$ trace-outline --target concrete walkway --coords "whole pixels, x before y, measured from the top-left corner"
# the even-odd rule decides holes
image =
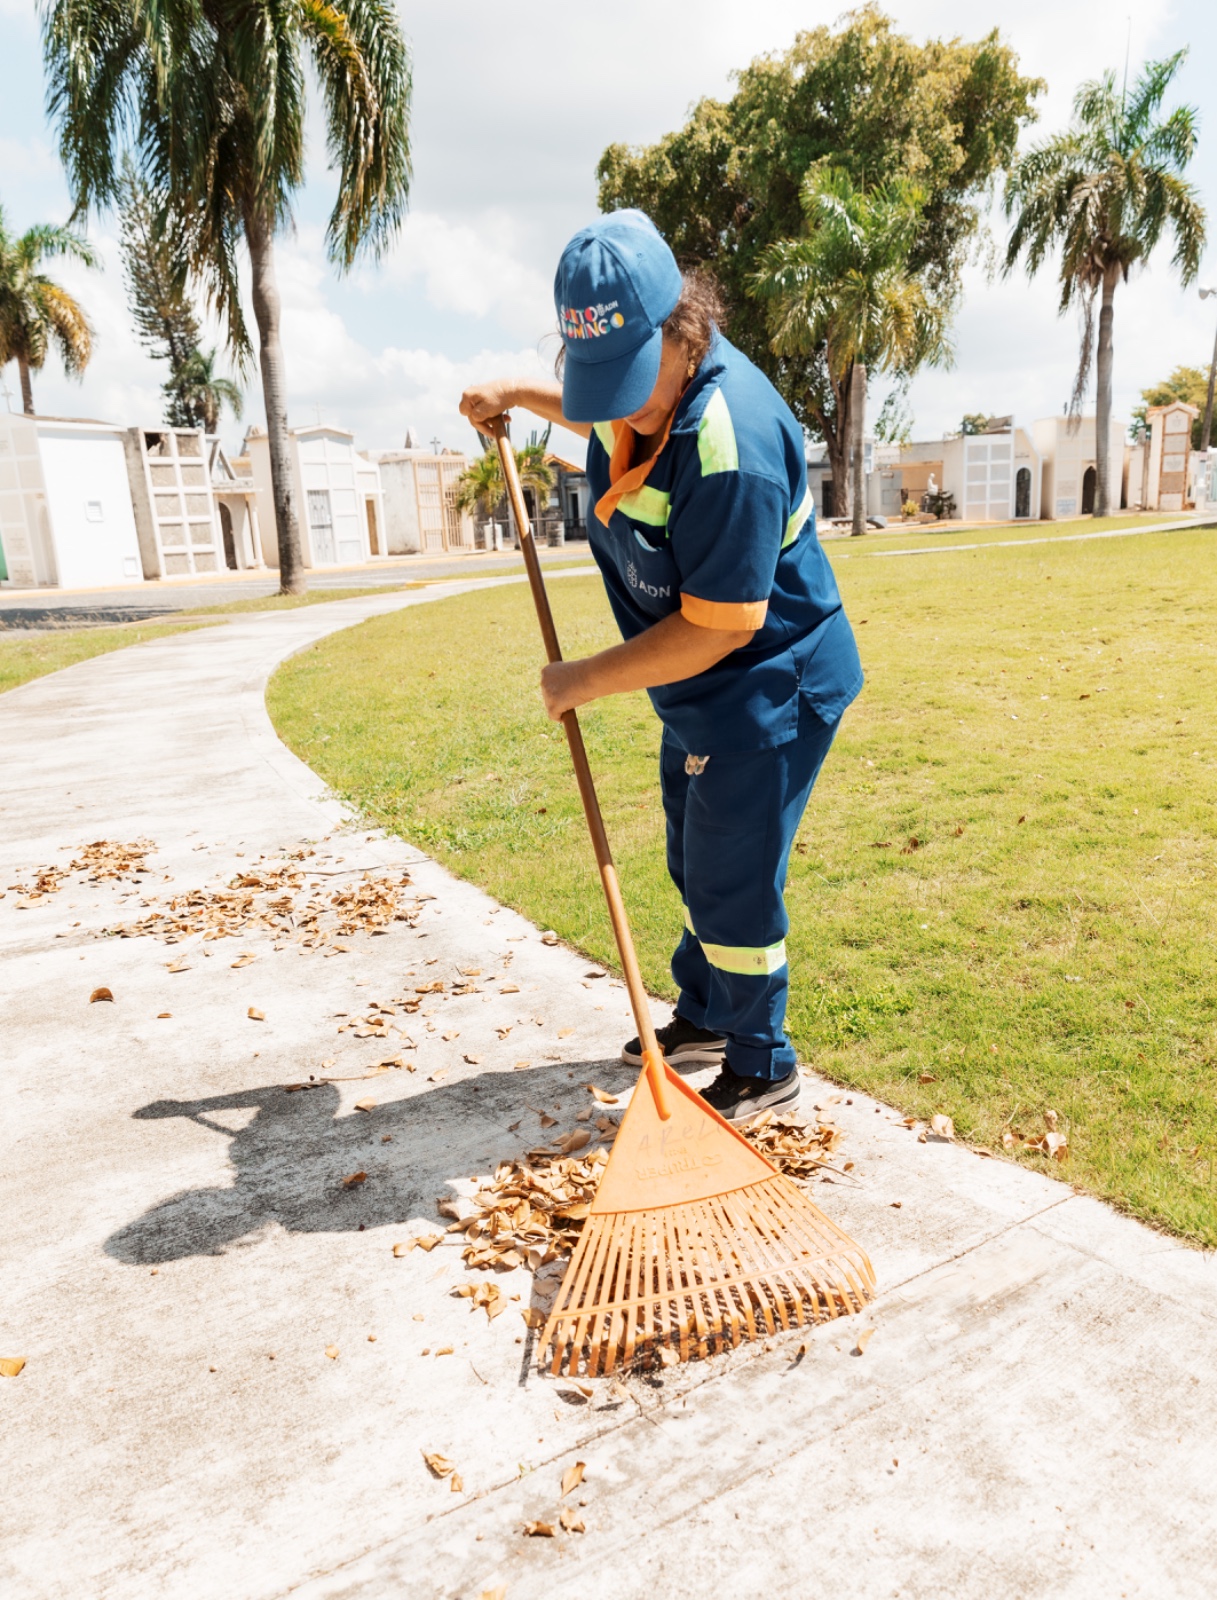
[[[740,1594],[803,1596],[1208,1600],[1217,1579],[1217,1273],[1214,1262],[1078,1196],[1062,1181],[915,1135],[890,1111],[855,1093],[832,1103],[855,1181],[819,1186],[816,1197],[871,1253],[882,1293],[868,1315],[651,1377],[579,1386],[536,1375],[522,1309],[532,1290],[523,1270],[496,1280],[512,1302],[493,1322],[451,1291],[471,1276],[450,1243],[393,1257],[393,1243],[444,1227],[434,1204],[495,1163],[577,1125],[590,1083],[626,1091],[632,1076],[613,1062],[628,1020],[623,990],[403,844],[358,831],[273,735],[262,699],[275,662],[335,628],[440,596],[429,590],[256,615],[94,659],[0,697],[0,890],[100,839],[155,842],[143,888],[73,878],[29,907],[13,888],[0,901],[5,1007],[0,1195],[0,1357],[26,1357],[20,1376],[0,1379],[0,1591],[7,1600],[394,1600]],[[210,942],[98,936],[147,912],[141,900],[211,885],[304,842],[319,886],[408,865],[421,914],[330,955],[261,933]],[[406,1026],[419,1068],[363,1078],[387,1046],[338,1029],[342,1020],[473,966],[475,994],[429,999]],[[587,1532],[525,1537],[526,1522],[555,1523],[562,1504],[579,1512]],[[423,1451],[455,1462],[464,1490],[428,1474]],[[585,1483],[560,1501],[563,1471],[584,1461]],[[811,1078],[806,1095],[827,1109],[837,1092]],[[336,1083],[286,1094],[322,1068]]]

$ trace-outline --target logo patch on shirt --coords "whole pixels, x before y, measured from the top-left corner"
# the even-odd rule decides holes
[[[580,308],[574,307],[562,307],[560,311],[561,333],[566,340],[598,338],[624,326],[624,317],[617,308],[620,302],[613,302]]]
[[[640,591],[653,598],[670,598],[671,590],[669,585],[661,586],[650,584],[640,578],[634,562],[630,560],[626,572],[626,577],[631,587]]]
[[[704,773],[710,757],[687,754],[685,765],[685,773],[690,776],[698,776]]]

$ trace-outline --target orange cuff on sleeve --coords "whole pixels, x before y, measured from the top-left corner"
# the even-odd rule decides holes
[[[757,630],[765,623],[768,605],[767,601],[733,603],[708,601],[681,591],[681,614],[690,623],[706,628],[729,631]]]

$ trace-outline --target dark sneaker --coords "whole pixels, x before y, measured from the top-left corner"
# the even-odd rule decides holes
[[[748,1123],[766,1111],[787,1112],[795,1110],[799,1103],[801,1087],[797,1069],[779,1081],[737,1075],[724,1062],[718,1078],[700,1093],[707,1103],[727,1121],[738,1126]]]
[[[666,1059],[674,1067],[696,1064],[722,1065],[727,1041],[724,1037],[698,1027],[676,1014],[670,1023],[656,1030],[657,1040]],[[639,1067],[642,1063],[642,1049],[639,1037],[635,1037],[622,1049],[622,1061]]]

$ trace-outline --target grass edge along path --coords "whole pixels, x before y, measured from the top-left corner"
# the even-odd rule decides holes
[[[131,622],[107,628],[82,628],[41,632],[12,629],[0,633],[0,694],[38,678],[100,655],[158,638],[206,627],[206,622]]]
[[[1217,784],[1217,745],[1209,713],[1217,656],[1210,620],[1217,603],[1211,536],[1188,531],[1133,540],[945,554],[938,563],[847,563],[838,572],[869,674],[867,690],[847,715],[797,841],[790,877],[791,1032],[802,1058],[843,1085],[863,1089],[917,1117],[948,1113],[961,1136],[1003,1156],[1003,1134],[1041,1135],[1046,1111],[1057,1112],[1071,1155],[1051,1172],[1197,1244],[1217,1245],[1217,1006],[1211,902],[1216,856],[1211,799]],[[534,686],[542,657],[526,589],[509,585],[406,610],[333,635],[285,663],[270,684],[267,706],[283,739],[367,819],[397,832],[600,962],[614,956],[561,731],[542,716]],[[581,716],[649,986],[671,996],[668,959],[681,914],[665,872],[655,766],[659,728],[642,695],[585,708]],[[552,599],[567,654],[584,654],[615,637],[596,579],[554,585]],[[1013,1158],[1044,1168],[1046,1158],[1013,1151]]]

